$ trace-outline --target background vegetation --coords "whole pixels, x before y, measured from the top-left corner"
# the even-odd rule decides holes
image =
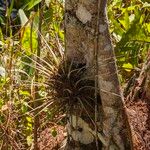
[[[33,130],[36,121],[38,125],[36,132],[39,133],[44,129],[50,126],[50,130],[53,137],[57,136],[57,132],[54,127],[55,124],[65,125],[64,115],[64,111],[62,114],[61,108],[58,110],[55,106],[55,99],[50,93],[54,92],[51,85],[49,85],[52,75],[55,75],[56,68],[63,58],[64,50],[64,0],[46,0],[42,4],[40,0],[24,0],[20,1],[14,0],[4,1],[0,0],[0,5],[0,82],[0,149],[30,149],[36,140],[35,138],[36,134]],[[120,79],[123,86],[125,86],[128,80],[134,75],[138,75],[140,71],[142,63],[144,62],[150,47],[150,5],[149,0],[114,0],[109,1],[108,10],[108,14],[110,26],[110,31],[112,35],[112,39],[115,49]],[[39,43],[39,38],[41,39],[41,43]],[[41,20],[42,20],[42,24],[40,25]]]

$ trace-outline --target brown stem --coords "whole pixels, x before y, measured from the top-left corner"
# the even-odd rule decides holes
[[[37,54],[38,58],[37,56],[37,62],[38,62],[40,61],[39,57],[40,58],[42,43],[41,45],[41,32],[42,22],[43,8],[44,0],[42,0],[42,1],[39,5],[39,20],[38,35],[38,43]],[[34,120],[34,150],[39,150],[38,143],[38,135],[39,121],[39,117],[37,113],[38,113],[38,109],[37,109],[34,114],[35,115]],[[35,82],[37,82],[38,84],[39,74],[39,70],[37,69],[35,72]],[[39,98],[38,91],[37,93],[38,89],[38,86],[35,86],[35,100]],[[35,101],[34,104],[34,108],[36,109],[40,104],[40,102],[39,101]],[[36,63],[36,68],[38,68],[38,64],[38,63]]]

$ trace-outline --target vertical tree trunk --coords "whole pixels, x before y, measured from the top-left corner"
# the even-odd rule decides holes
[[[131,134],[129,125],[124,105],[123,98],[123,97],[120,90],[120,86],[118,78],[116,65],[114,52],[108,28],[108,22],[106,12],[106,8],[107,0],[101,0],[100,7],[99,5],[100,10],[99,25],[98,49],[98,78],[100,90],[101,100],[102,98],[102,105],[104,114],[103,119],[103,132],[105,136],[108,145],[104,146],[104,149],[118,149],[122,150],[127,149],[131,149],[132,142],[130,138],[131,138]],[[129,142],[130,139],[130,144]]]
[[[66,0],[65,3],[65,24],[66,34],[65,32],[66,38],[66,55],[68,60],[71,61],[76,64],[82,65],[86,64],[86,75],[84,76],[90,76],[94,75],[94,68],[93,69],[94,61],[95,37],[96,28],[97,22],[97,0]],[[86,113],[83,120],[82,109],[81,109],[76,111],[78,111],[78,117],[75,112],[74,116],[70,116],[70,120],[72,120],[69,124],[69,137],[71,137],[71,141],[68,148],[66,149],[71,150],[76,148],[81,149],[91,149],[95,150],[98,149],[98,143],[96,146],[95,139],[95,135],[94,128],[92,131],[89,126],[89,121],[87,121],[88,116]],[[82,131],[81,132],[77,129],[82,129]],[[93,77],[93,82],[94,80],[94,76]],[[81,114],[80,116],[79,118],[79,114]],[[73,143],[75,144],[70,144]]]
[[[65,0],[65,10],[66,48],[66,55],[68,60],[73,60],[74,63],[79,64],[86,64],[87,71],[85,76],[93,76],[95,68],[98,74],[96,77],[99,87],[100,94],[102,103],[103,113],[98,115],[103,117],[103,121],[102,125],[100,120],[99,131],[102,127],[103,134],[100,134],[100,132],[94,129],[90,128],[89,122],[85,121],[81,114],[80,118],[76,117],[76,114],[70,117],[72,121],[70,122],[69,127],[69,131],[68,133],[71,140],[79,144],[75,144],[75,147],[69,147],[68,150],[74,149],[78,147],[78,149],[90,149],[92,150],[101,149],[99,145],[93,143],[97,137],[101,140],[104,149],[115,149],[122,150],[126,149],[130,150],[131,146],[129,142],[130,135],[130,131],[125,123],[127,120],[125,116],[124,104],[123,103],[123,98],[120,91],[120,87],[118,79],[114,53],[108,29],[108,23],[106,13],[106,8],[107,0]],[[80,128],[83,128],[81,133],[78,129]],[[97,120],[95,120],[96,126],[98,125]],[[79,115],[82,110],[78,110]],[[78,130],[74,124],[79,124],[77,125]],[[127,136],[127,130],[129,134]]]

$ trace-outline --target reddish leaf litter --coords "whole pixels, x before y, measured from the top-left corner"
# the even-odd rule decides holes
[[[42,150],[58,150],[62,144],[65,138],[66,134],[65,129],[64,127],[59,125],[55,125],[55,126],[48,128],[45,129],[41,132],[39,142],[39,149]]]
[[[129,120],[131,128],[132,134],[133,146],[134,150],[150,150],[150,103],[147,103],[147,102],[142,100],[138,100],[138,102],[135,102],[128,106],[128,112]],[[150,100],[148,101],[150,102]]]
[[[132,133],[133,146],[134,150],[150,150],[150,99],[140,100],[135,101],[130,104],[127,105],[127,109],[130,125]],[[43,130],[40,135],[39,144],[39,149],[42,150],[58,150],[61,146],[66,136],[66,131],[64,127],[59,125],[55,125],[55,126],[50,127]],[[53,130],[56,130],[57,135],[54,136]]]

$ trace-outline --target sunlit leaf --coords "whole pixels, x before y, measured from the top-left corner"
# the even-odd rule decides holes
[[[21,22],[21,25],[22,27],[27,23],[28,19],[23,10],[22,9],[18,9],[20,10],[18,11]],[[26,25],[29,26],[29,24]]]
[[[28,116],[27,115],[26,120],[29,122],[27,123],[32,123],[33,120],[32,117]],[[30,125],[29,124],[29,126],[30,126]]]
[[[33,142],[33,139],[31,135],[30,136],[26,136],[28,137],[26,138],[28,146],[31,146]]]
[[[21,107],[22,113],[26,113],[28,109],[28,105],[27,102],[23,102],[22,106]]]
[[[150,7],[150,0],[147,0],[148,1],[144,3],[143,8],[145,8]],[[149,1],[149,3],[147,2]]]
[[[26,96],[30,96],[30,95],[29,91],[27,91],[19,90],[19,94],[22,95]]]
[[[122,67],[123,68],[128,72],[130,72],[133,68],[132,64],[128,63],[124,63]]]
[[[32,9],[33,7],[41,2],[41,0],[31,0],[28,5],[28,10]]]
[[[22,32],[22,41],[21,39],[22,45],[22,49],[26,51],[27,55],[32,55],[30,54],[35,53],[35,50],[36,52],[38,42],[37,41],[37,33],[35,31],[31,31],[31,28],[30,27],[26,27],[24,30],[24,32]],[[32,40],[31,38],[32,36]]]
[[[125,9],[124,16],[121,20],[120,18],[119,21],[126,30],[130,29],[129,28],[129,17],[127,9],[126,11]]]
[[[4,103],[4,100],[2,99],[0,99],[0,109],[1,109]]]

